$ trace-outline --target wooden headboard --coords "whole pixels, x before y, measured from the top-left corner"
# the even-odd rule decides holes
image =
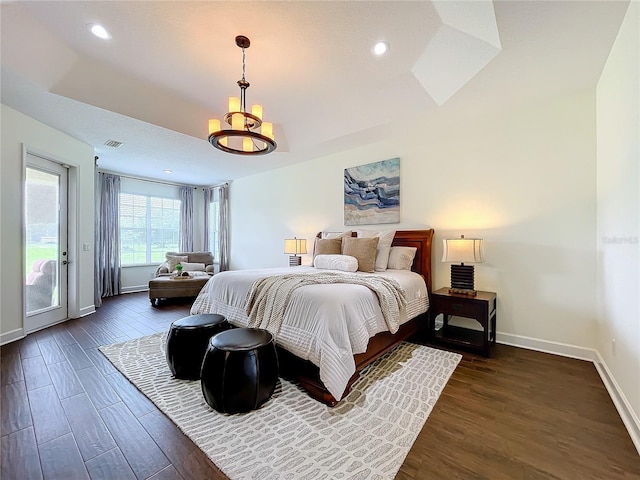
[[[416,247],[417,249],[412,267],[412,271],[422,275],[425,279],[429,293],[432,293],[432,241],[434,233],[433,229],[425,230],[398,230],[395,234],[392,246],[401,246]],[[318,232],[317,238],[321,238],[322,232]],[[356,236],[355,231],[352,236]]]
[[[425,279],[429,293],[432,292],[432,241],[434,233],[432,228],[427,230],[397,230],[391,246],[401,246],[416,247],[417,249],[412,268],[412,270],[422,275]]]

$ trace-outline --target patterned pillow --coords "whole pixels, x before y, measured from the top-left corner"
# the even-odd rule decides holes
[[[167,253],[166,257],[168,268],[169,273],[173,273],[176,269],[176,265],[179,263],[186,262],[188,261],[188,256],[180,256],[168,255]]]
[[[406,270],[410,270],[412,266],[413,262],[417,249],[416,247],[410,247],[396,246],[391,248],[388,265],[388,269]]]
[[[356,258],[358,262],[358,271],[373,273],[374,272],[377,247],[379,241],[379,237],[365,238],[346,237],[342,239],[342,254],[352,256]]]

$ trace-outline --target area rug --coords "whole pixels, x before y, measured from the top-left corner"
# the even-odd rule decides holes
[[[272,398],[259,409],[245,414],[229,415],[219,413],[209,407],[204,400],[199,381],[186,381],[172,378],[164,356],[166,332],[99,348],[105,356],[144,394],[162,411],[232,480],[319,479],[371,480],[393,479],[398,471],[448,380],[461,359],[460,355],[405,342],[366,368],[348,396],[335,407],[330,408],[312,399],[294,383],[281,379]]]

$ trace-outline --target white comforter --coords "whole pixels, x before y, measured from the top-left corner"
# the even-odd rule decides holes
[[[320,378],[334,398],[340,401],[348,382],[356,370],[353,355],[366,351],[369,338],[387,328],[376,294],[365,286],[346,284],[321,284],[304,286],[294,291],[286,310],[283,323],[276,341],[279,345],[297,356],[310,361],[319,367]],[[340,272],[333,270],[319,270],[312,267],[281,268],[229,271],[214,275],[204,287],[191,308],[191,314],[216,313],[224,315],[235,326],[247,326],[248,320],[245,305],[247,294],[255,280],[272,275],[325,271]],[[400,310],[400,324],[428,310],[428,297],[425,283],[421,276],[406,270],[388,270],[373,274],[361,273],[361,275],[381,275],[395,279],[406,291],[407,307]]]

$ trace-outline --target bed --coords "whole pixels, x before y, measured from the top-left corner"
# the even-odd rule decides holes
[[[411,270],[388,270],[384,272],[364,273],[358,275],[390,278],[404,286],[407,296],[407,305],[401,309],[399,329],[391,334],[375,292],[361,285],[341,284],[324,284],[304,286],[292,292],[284,313],[284,319],[276,337],[281,375],[295,380],[314,398],[330,406],[336,405],[340,399],[347,395],[363,368],[427,325],[428,302],[432,287],[431,264],[431,248],[434,231],[430,230],[400,230],[395,233],[392,246],[416,247],[416,251]],[[258,281],[276,276],[317,272],[314,267],[296,267],[227,271],[213,276],[199,294],[191,309],[191,314],[208,313],[223,314],[234,326],[248,326],[249,318],[245,309],[247,295]]]

